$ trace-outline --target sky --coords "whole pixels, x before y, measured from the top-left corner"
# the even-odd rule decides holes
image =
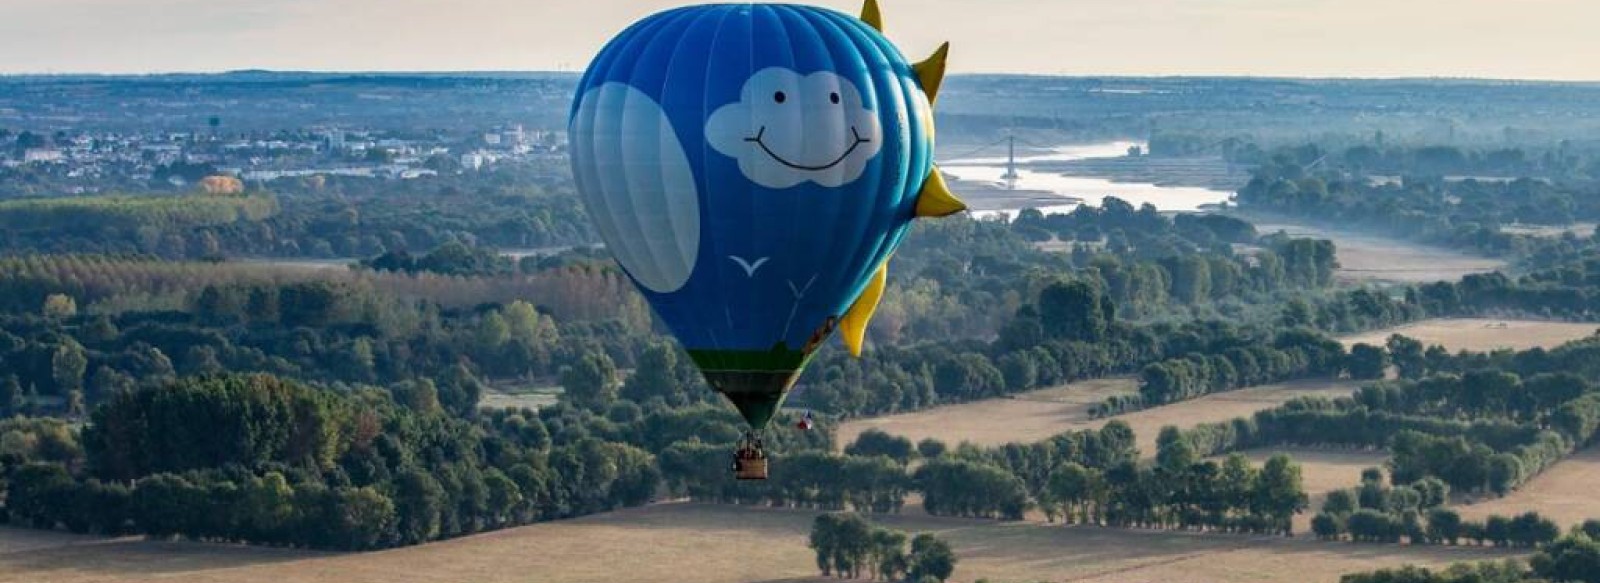
[[[889,36],[912,59],[919,59],[946,39],[953,43],[953,73],[1018,73],[1084,75],[1234,75],[1316,77],[1466,77],[1520,79],[1600,80],[1600,0],[881,0]],[[668,0],[0,0],[0,73],[109,73],[206,72],[245,69],[336,71],[581,71],[608,38],[643,16],[687,2]],[[859,10],[859,0],[817,0],[817,4],[851,12]]]

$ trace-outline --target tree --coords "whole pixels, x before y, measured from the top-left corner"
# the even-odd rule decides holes
[[[918,535],[912,540],[907,572],[908,578],[919,581],[929,577],[941,582],[946,580],[952,575],[958,559],[949,544],[933,535],[925,533]]]
[[[1511,538],[1511,520],[1503,516],[1493,515],[1486,519],[1484,526],[1484,537],[1495,546],[1503,547],[1509,545]]]
[[[917,443],[917,449],[918,453],[923,459],[928,460],[940,457],[946,450],[947,446],[942,442],[932,438],[926,438]]]
[[[1578,533],[1561,539],[1543,549],[1530,560],[1534,575],[1552,581],[1586,583],[1600,583],[1600,545],[1586,534]]]
[[[16,470],[9,478],[6,493],[6,509],[17,522],[47,529],[54,528],[65,510],[71,506],[70,495],[74,482],[64,467],[55,463],[34,462],[24,465]]]
[[[619,396],[632,401],[643,403],[654,397],[662,397],[670,404],[684,405],[688,400],[684,394],[677,377],[679,365],[677,348],[665,342],[655,342],[648,346],[639,356],[639,361],[634,373],[624,382]]]
[[[887,581],[896,580],[909,569],[909,558],[906,553],[907,535],[902,532],[881,528],[874,528],[871,535],[871,555],[874,559],[873,564],[875,577]]]
[[[573,366],[563,367],[560,376],[561,384],[564,390],[563,398],[577,406],[592,409],[603,409],[617,398],[616,375],[616,368],[609,356],[602,352],[588,352]]]
[[[397,514],[394,502],[380,491],[372,487],[342,488],[335,491],[331,505],[330,520],[319,522],[318,528],[327,529],[327,536],[335,548],[351,550],[366,550],[384,547],[395,534],[394,530]]]
[[[1424,354],[1424,347],[1421,342],[1401,335],[1396,334],[1389,337],[1386,344],[1388,352],[1393,363],[1398,369],[1401,378],[1414,380],[1422,378],[1426,373],[1426,360]]]
[[[440,403],[445,409],[458,416],[469,418],[476,416],[478,405],[485,387],[463,360],[448,368],[445,373],[436,379],[435,385],[437,389]]]
[[[1346,367],[1352,379],[1360,380],[1379,379],[1383,378],[1389,363],[1389,357],[1383,348],[1361,343],[1357,343],[1351,347]]]
[[[1325,512],[1316,515],[1313,519],[1311,525],[1313,532],[1319,539],[1326,540],[1333,540],[1337,538],[1340,533],[1340,528],[1337,518]]]
[[[83,387],[83,378],[87,368],[88,360],[84,348],[75,342],[68,340],[57,347],[52,356],[52,377],[60,394],[64,395],[72,391],[80,391]]]
[[[15,375],[7,375],[3,382],[0,382],[0,418],[20,414],[25,406],[25,393],[20,383]]]
[[[422,378],[403,382],[396,385],[391,389],[395,401],[400,404],[414,411],[425,414],[438,412],[442,410],[436,385],[431,379]]]
[[[834,513],[818,516],[814,521],[808,544],[815,552],[817,564],[824,576],[835,574],[839,577],[858,578],[862,568],[877,570],[882,568],[884,555],[894,554],[888,549],[877,545],[892,543],[894,538],[893,534],[876,535],[875,529],[866,520],[853,513]],[[900,544],[903,545],[904,535],[900,535]]]
[[[1329,514],[1339,517],[1347,516],[1357,510],[1356,496],[1349,489],[1341,489],[1329,492],[1323,504],[1322,511]]]
[[[857,436],[856,440],[844,449],[844,454],[856,456],[883,456],[888,457],[903,465],[910,462],[915,451],[910,440],[903,437],[892,435],[877,429],[868,429]]]
[[[45,300],[42,311],[43,315],[49,318],[62,319],[73,317],[77,314],[77,307],[76,302],[73,297],[63,294],[50,294]]]
[[[1095,483],[1098,479],[1096,472],[1073,462],[1060,464],[1052,473],[1046,488],[1046,498],[1053,504],[1063,505],[1062,514],[1066,523],[1085,522],[1092,522],[1090,505],[1094,500],[1096,492]]]
[[[1304,510],[1310,502],[1302,486],[1301,467],[1284,454],[1275,454],[1267,461],[1258,477],[1254,494],[1255,506],[1263,514],[1272,518],[1284,534],[1292,534],[1292,516]]]
[[[1087,281],[1075,280],[1054,283],[1042,290],[1038,303],[1041,323],[1047,336],[1052,338],[1093,342],[1101,340],[1115,317],[1115,310],[1108,298],[1103,297],[1099,289]]]
[[[1180,476],[1199,460],[1188,439],[1174,426],[1164,426],[1160,431],[1157,443],[1157,465],[1173,476]]]
[[[490,312],[482,317],[479,324],[477,339],[480,349],[491,354],[512,339],[512,330],[506,319],[498,312]]]
[[[1458,540],[1462,534],[1462,521],[1459,514],[1455,511],[1447,508],[1435,508],[1429,512],[1427,530],[1428,538],[1437,544],[1457,544]]]
[[[428,541],[438,536],[441,526],[441,514],[444,510],[446,493],[437,480],[419,469],[412,469],[402,473],[395,481],[395,503],[398,533],[402,544],[413,544]]]

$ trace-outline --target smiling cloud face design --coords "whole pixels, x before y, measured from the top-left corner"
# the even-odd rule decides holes
[[[756,184],[773,189],[790,188],[809,181],[831,189],[859,180],[870,161],[878,155],[882,146],[882,126],[875,112],[866,108],[858,88],[849,80],[833,72],[823,71],[805,75],[783,68],[768,68],[755,73],[743,86],[740,101],[715,110],[706,124],[706,136],[710,145],[724,155],[738,160],[742,174]]]

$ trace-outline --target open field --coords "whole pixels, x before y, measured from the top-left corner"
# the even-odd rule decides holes
[[[1493,514],[1509,516],[1529,511],[1535,511],[1557,522],[1563,529],[1591,518],[1600,519],[1600,496],[1596,496],[1596,488],[1600,481],[1600,448],[1590,448],[1558,463],[1505,497],[1457,507],[1464,518],[1481,519]]]
[[[1305,225],[1281,223],[1269,218],[1244,217],[1257,223],[1258,232],[1264,235],[1283,231],[1292,236],[1333,240],[1337,250],[1337,259],[1340,265],[1335,276],[1341,280],[1357,282],[1391,282],[1414,283],[1458,280],[1465,275],[1490,272],[1504,268],[1507,264],[1503,260],[1474,256],[1444,248],[1422,245],[1398,239],[1363,233],[1333,230]]]
[[[840,427],[838,443],[845,446],[864,430],[875,428],[916,441],[931,437],[953,445],[965,441],[983,445],[1038,441],[1066,431],[1103,427],[1110,419],[1089,419],[1088,407],[1111,395],[1135,392],[1137,386],[1132,378],[1089,381],[1017,395],[1008,399],[994,399],[935,408],[913,413],[848,421]],[[1256,387],[1218,394],[1114,417],[1130,424],[1136,433],[1140,450],[1147,457],[1153,456],[1159,430],[1166,425],[1185,427],[1246,416],[1300,396],[1346,396],[1359,385],[1350,382],[1308,381]]]
[[[1000,398],[934,408],[912,413],[851,420],[839,426],[836,442],[842,447],[854,441],[859,434],[869,429],[877,429],[917,441],[931,436],[954,445],[964,440],[981,445],[999,445],[1011,442],[1039,441],[1072,428],[1090,423],[1088,408],[1110,396],[1137,392],[1136,380],[1132,378],[1113,378],[1086,381]]]
[[[555,405],[563,391],[560,387],[536,386],[514,383],[503,383],[492,386],[482,394],[479,404],[480,409],[526,408],[535,410]]]
[[[680,503],[667,504],[509,530],[415,547],[373,553],[337,555],[216,545],[64,536],[54,544],[19,552],[0,547],[0,582],[61,583],[160,581],[167,583],[502,583],[540,581],[567,583],[657,583],[822,582],[805,541],[814,512]],[[1332,583],[1343,573],[1410,563],[1428,565],[1509,556],[1493,549],[1325,543],[1302,539],[1155,532],[942,518],[910,515],[881,518],[884,525],[913,532],[936,532],[953,543],[961,560],[953,581],[1090,581],[1108,583],[1159,581],[1206,583],[1249,581]],[[32,537],[35,533],[0,529],[0,541]]]
[[[1504,348],[1524,350],[1536,347],[1552,348],[1569,341],[1590,336],[1600,329],[1600,324],[1580,323],[1487,319],[1432,319],[1393,328],[1341,338],[1347,347],[1356,343],[1383,345],[1389,336],[1397,333],[1416,339],[1427,345],[1438,344],[1453,352],[1462,350],[1487,351]]]

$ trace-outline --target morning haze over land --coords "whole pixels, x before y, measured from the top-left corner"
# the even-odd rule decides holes
[[[676,2],[8,0],[1,7],[0,130],[0,583],[179,582],[965,582],[1600,583],[1600,212],[1600,44],[1590,32],[1600,9],[1582,1],[882,1],[887,36],[915,63],[952,40],[949,75],[936,93],[937,175],[967,210],[916,222],[894,256],[859,359],[831,337],[820,344],[763,438],[768,480],[738,482],[729,468],[749,426],[633,279],[640,258],[597,220],[623,211],[595,204],[593,127],[568,121],[588,93],[576,73],[624,26]],[[790,144],[764,125],[699,148],[708,120],[692,116],[690,126],[610,148],[633,154],[676,139],[712,160]],[[790,104],[857,105],[838,77],[813,95],[761,89],[734,122]],[[755,258],[711,258],[741,278],[784,268]],[[855,110],[844,160],[875,134]],[[805,163],[788,163],[777,176],[818,183]],[[664,194],[670,171],[628,188]],[[932,81],[925,65],[909,70],[923,92]],[[635,214],[630,233],[661,218]],[[756,180],[737,159],[726,172]],[[650,129],[684,122],[645,116]],[[857,2],[823,4],[853,16]]]
[[[889,36],[907,52],[920,55],[947,40],[960,48],[953,61],[957,73],[979,72],[1084,75],[1239,75],[1309,77],[1465,77],[1599,81],[1600,44],[1593,41],[1593,25],[1600,20],[1600,6],[1585,0],[1403,0],[1234,0],[1223,2],[1199,0],[919,0],[889,9]],[[245,0],[10,0],[0,7],[0,73],[134,73],[254,69],[344,71],[582,70],[605,40],[636,19],[681,4],[668,0],[532,1],[506,0],[276,0],[268,3]],[[850,13],[859,2],[834,0],[819,4]]]

